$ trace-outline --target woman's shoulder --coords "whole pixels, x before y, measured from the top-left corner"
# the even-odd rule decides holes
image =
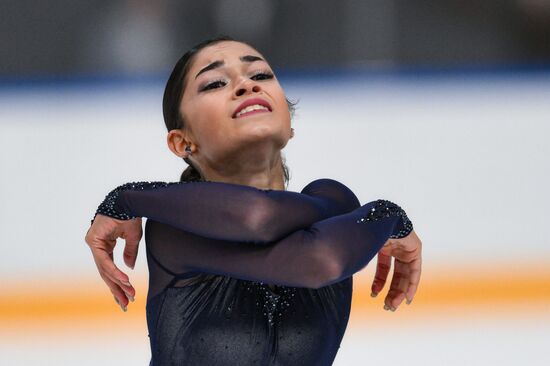
[[[313,196],[327,198],[337,202],[346,206],[348,208],[344,211],[350,211],[359,207],[360,207],[360,203],[353,191],[344,184],[334,179],[328,178],[319,178],[309,183],[302,189],[301,193]]]

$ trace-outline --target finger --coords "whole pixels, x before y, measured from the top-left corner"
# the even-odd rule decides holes
[[[123,306],[127,303],[128,299],[133,300],[135,295],[135,291],[130,284],[128,276],[122,272],[114,265],[113,256],[113,250],[116,245],[116,241],[119,236],[120,229],[111,226],[113,219],[106,217],[103,220],[100,214],[96,219],[87,233],[85,240],[91,250],[96,265],[101,276],[110,288],[113,295]]]
[[[379,252],[377,258],[377,264],[375,276],[371,288],[371,296],[374,297],[382,290],[386,282],[388,274],[391,268],[391,262],[392,258],[389,256]]]
[[[408,263],[418,258],[419,254],[419,248],[416,248],[411,250],[407,248],[401,247],[397,247],[392,250],[391,255],[403,262]]]
[[[387,295],[385,300],[385,304],[390,310],[395,311],[399,306],[405,298],[405,292],[408,286],[409,278],[408,264],[400,261],[396,259],[394,265],[394,271],[390,288]]]
[[[132,288],[132,287],[129,281],[129,277],[123,272],[118,269],[114,263],[113,259],[112,254],[98,248],[95,248],[93,252],[94,259],[98,268],[99,272],[107,276],[112,281],[116,283],[121,287]]]
[[[134,269],[138,253],[139,246],[139,242],[142,236],[141,231],[141,225],[137,226],[139,227],[133,226],[132,227],[133,230],[131,230],[123,236],[126,242],[123,254],[123,258],[125,263],[129,268]]]
[[[120,306],[123,311],[127,311],[128,300],[124,292],[116,283],[112,281],[106,276],[100,273],[100,275],[109,288],[114,297],[115,300],[119,306]]]
[[[130,301],[134,302],[135,294],[135,290],[132,285],[128,282],[121,281],[117,281],[117,279],[111,277],[111,280],[115,282],[124,292],[126,296]],[[113,253],[109,253],[109,257],[112,263],[114,264]],[[105,275],[110,276],[108,273]]]
[[[421,254],[422,249],[422,245],[421,241],[417,238],[414,237],[409,240],[404,239],[402,240],[395,240],[396,244],[391,253],[394,257],[399,258],[400,261],[408,263],[419,258]]]
[[[416,293],[419,283],[421,275],[421,258],[417,259],[409,264],[410,269],[408,285],[406,290],[406,294],[407,304],[411,303]]]
[[[124,297],[133,302],[135,299],[135,290],[129,282],[124,283],[115,277],[109,272],[105,270],[105,265],[101,261],[101,259],[97,259],[95,254],[93,259],[96,259],[96,265],[101,276],[104,280],[109,286],[113,295],[118,294],[120,290]],[[110,261],[112,259],[112,253],[107,255]]]

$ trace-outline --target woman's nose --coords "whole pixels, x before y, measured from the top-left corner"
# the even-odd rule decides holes
[[[256,81],[248,79],[244,79],[237,87],[235,93],[236,96],[239,97],[246,94],[251,93],[257,93],[261,91],[261,87],[260,86]]]

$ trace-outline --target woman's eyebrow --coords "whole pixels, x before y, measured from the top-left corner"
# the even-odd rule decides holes
[[[220,67],[224,65],[225,62],[222,60],[218,60],[213,62],[199,71],[196,76],[195,79],[201,74],[207,71],[209,71]],[[256,61],[264,61],[261,57],[252,55],[246,55],[240,57],[240,61],[250,63]]]
[[[246,56],[241,56],[240,59],[243,62],[249,62],[260,61],[264,61],[261,57],[252,55],[244,55]]]

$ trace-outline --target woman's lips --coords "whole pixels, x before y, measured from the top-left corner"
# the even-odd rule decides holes
[[[241,118],[249,116],[256,114],[263,113],[267,113],[271,112],[269,110],[261,109],[257,109],[252,111],[243,113],[235,117],[236,118]]]
[[[244,116],[248,116],[256,113],[254,112],[271,112],[272,109],[269,103],[263,99],[259,98],[253,98],[246,100],[242,103],[239,106],[234,112],[232,118],[239,118]],[[248,107],[249,111],[245,111]]]

